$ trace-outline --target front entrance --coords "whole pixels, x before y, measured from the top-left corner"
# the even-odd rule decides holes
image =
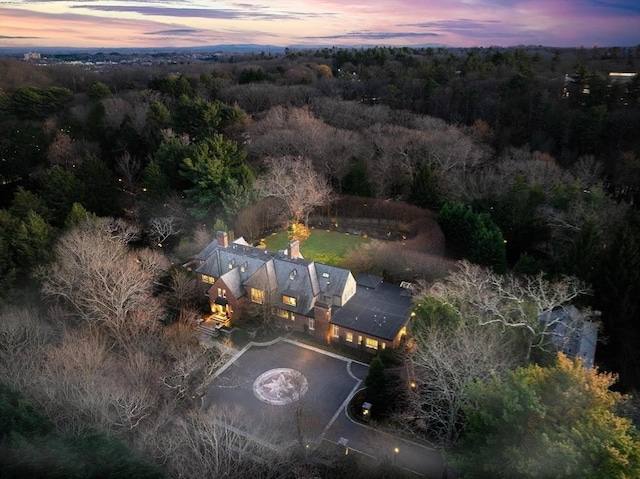
[[[230,306],[226,298],[218,296],[212,304],[211,303],[212,318],[215,322],[220,324],[224,326],[229,326],[231,319],[232,315],[232,311]]]

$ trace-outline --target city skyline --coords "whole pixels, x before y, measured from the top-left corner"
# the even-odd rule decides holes
[[[555,47],[632,46],[640,44],[640,4],[635,0],[408,0],[385,1],[314,0],[303,2],[283,0],[244,2],[209,2],[197,0],[166,1],[160,0],[110,1],[26,0],[0,0],[0,47],[44,47],[113,48],[194,47],[219,44],[248,44],[285,46],[415,46],[438,45],[453,47],[540,45]]]

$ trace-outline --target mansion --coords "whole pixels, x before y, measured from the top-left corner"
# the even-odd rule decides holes
[[[349,270],[307,260],[301,256],[299,241],[290,241],[285,251],[273,252],[251,246],[242,238],[230,242],[226,232],[218,232],[215,239],[195,257],[195,271],[211,306],[211,319],[221,326],[230,326],[251,308],[275,319],[280,327],[305,333],[320,341],[364,348],[372,352],[390,347],[397,347],[405,334],[412,314],[412,290],[395,285],[384,283],[380,277],[369,275],[354,276]]]

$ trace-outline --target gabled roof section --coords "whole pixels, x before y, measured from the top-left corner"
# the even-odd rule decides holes
[[[249,246],[241,237],[238,242],[234,242],[226,247],[217,246],[213,249],[209,250],[210,244],[198,256],[204,256],[206,251],[211,251],[206,261],[196,269],[196,272],[218,278],[237,266],[241,268],[241,278],[243,281],[247,279],[267,261],[271,261],[272,255],[264,250]]]
[[[296,298],[296,306],[282,305],[283,308],[301,314],[307,314],[314,306],[316,297],[320,291],[316,270],[316,266],[314,262],[301,259],[284,259],[277,256],[274,260],[275,273],[278,286],[278,293]]]
[[[342,296],[345,286],[351,272],[348,270],[319,263],[316,263],[315,265],[320,291],[326,296]]]
[[[196,268],[196,273],[199,273],[217,278],[223,274],[220,263],[219,253],[220,249],[216,247],[210,254],[203,264]]]
[[[236,267],[222,275],[219,279],[223,281],[227,287],[229,292],[236,298],[238,298],[246,294],[246,291],[242,284],[240,276],[240,268]]]
[[[244,283],[245,287],[253,288],[268,292],[270,293],[277,289],[277,284],[274,264],[272,259],[269,255],[269,261],[267,261],[259,268],[252,273]]]

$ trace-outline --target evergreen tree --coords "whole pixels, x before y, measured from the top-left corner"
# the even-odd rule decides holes
[[[640,437],[638,431],[629,420],[619,417],[615,411],[623,399],[621,395],[610,390],[615,381],[615,376],[584,367],[583,363],[559,355],[555,365],[547,368],[534,365],[513,371],[504,379],[495,376],[486,383],[476,382],[469,389],[469,401],[466,409],[466,433],[450,460],[463,479],[519,479],[552,477],[558,479],[580,478],[589,479],[638,477],[640,470]]]

